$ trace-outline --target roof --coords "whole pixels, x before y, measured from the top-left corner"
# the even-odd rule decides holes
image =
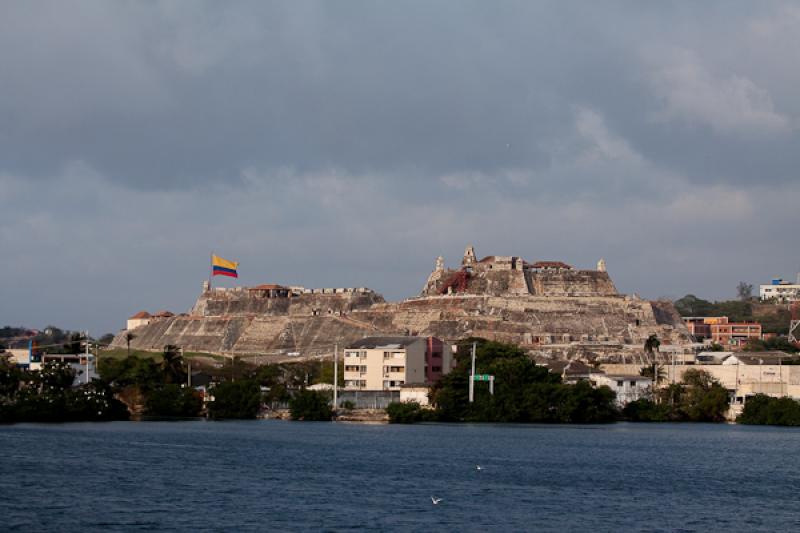
[[[346,349],[364,349],[387,348],[404,348],[418,341],[423,340],[423,337],[409,336],[388,336],[384,337],[368,337],[355,341],[347,346]]]
[[[141,311],[130,317],[130,319],[139,319],[152,318],[152,317],[148,312],[144,311]]]
[[[283,289],[288,290],[287,287],[275,284],[262,284],[257,286],[249,288],[249,290],[270,290]]]
[[[570,265],[560,261],[540,261],[533,263],[532,268],[552,268],[569,269],[574,268]]]
[[[779,364],[783,361],[796,358],[796,357],[781,351],[767,351],[765,352],[755,352],[739,353],[726,358],[725,363],[730,364],[728,361],[732,361],[734,358],[742,364],[749,365],[774,365]]]
[[[171,317],[176,316],[171,312],[166,310],[162,310],[157,312],[154,316],[157,317]]]
[[[605,377],[614,380],[640,381],[652,381],[652,379],[648,377],[638,375],[616,374],[601,374],[597,377]]]

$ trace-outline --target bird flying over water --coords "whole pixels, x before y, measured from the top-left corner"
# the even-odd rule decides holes
[[[480,471],[484,468],[480,465],[476,465],[476,470]]]
[[[431,500],[433,504],[434,505],[438,505],[442,500],[442,498],[436,498],[433,496],[431,496]]]

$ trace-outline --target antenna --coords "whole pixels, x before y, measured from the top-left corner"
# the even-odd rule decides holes
[[[800,344],[800,302],[795,302],[791,308],[791,318],[788,335],[788,342],[795,344]]]

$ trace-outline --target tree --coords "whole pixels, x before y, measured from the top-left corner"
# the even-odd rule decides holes
[[[660,365],[654,362],[652,366],[649,365],[644,367],[640,370],[640,375],[652,379],[654,387],[658,385],[658,383],[666,379],[666,370],[664,365]]]
[[[331,421],[333,414],[327,394],[320,391],[314,391],[306,389],[302,389],[289,401],[289,405],[291,416],[293,420],[313,421]]]
[[[651,334],[646,340],[644,344],[644,349],[646,353],[650,356],[650,361],[655,361],[655,353],[659,348],[661,343],[656,334]],[[654,377],[657,379],[657,376]]]
[[[130,351],[130,346],[131,342],[135,337],[136,339],[136,335],[129,331],[125,333],[125,338],[127,346],[127,355],[129,358],[131,354]]]
[[[692,294],[689,294],[674,302],[676,309],[683,316],[710,316],[713,305],[710,301],[701,299]]]
[[[251,419],[256,418],[262,401],[261,392],[258,383],[252,380],[228,381],[215,386],[210,390],[215,400],[208,405],[209,417],[215,419]]]
[[[202,397],[192,388],[183,388],[176,384],[168,384],[160,388],[153,391],[147,396],[146,403],[146,413],[151,416],[162,417],[198,417],[202,408]]]
[[[74,332],[69,335],[68,340],[63,346],[64,353],[75,354],[81,352],[81,342],[83,337],[79,332]]]
[[[470,339],[460,345],[455,369],[441,379],[433,389],[431,395],[436,409],[434,417],[443,421],[501,422],[519,423],[534,422],[557,423],[585,423],[608,422],[615,420],[614,392],[607,388],[594,388],[587,382],[572,385],[562,384],[560,376],[535,363],[524,351],[514,345],[479,339]],[[494,395],[490,394],[485,382],[475,387],[474,403],[468,401],[468,388],[471,364],[470,350],[473,340],[476,344],[476,373],[495,375]]]
[[[168,384],[183,383],[186,379],[186,373],[183,369],[183,359],[177,346],[173,345],[166,345],[163,350],[161,368],[164,375],[164,382]]]
[[[739,423],[746,424],[792,426],[800,426],[800,402],[788,397],[776,398],[772,398],[763,394],[759,394],[752,397],[748,398],[743,411],[736,421]]]
[[[745,302],[751,300],[753,291],[753,285],[747,283],[741,280],[737,286],[737,296],[739,300]]]
[[[718,381],[705,371],[691,368],[684,373],[683,380],[685,387],[685,394],[681,397],[680,409],[688,420],[699,422],[719,422],[724,421],[729,401],[727,390],[720,385]]]

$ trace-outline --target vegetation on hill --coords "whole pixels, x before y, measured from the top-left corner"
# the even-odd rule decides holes
[[[675,307],[682,316],[726,316],[732,321],[754,321],[761,324],[763,333],[773,333],[779,335],[787,335],[791,312],[787,307],[768,303],[760,303],[750,298],[735,300],[713,302],[702,299],[690,294],[679,299],[674,302]]]
[[[768,339],[752,339],[745,345],[744,350],[750,352],[773,351],[781,351],[789,353],[796,353],[800,352],[800,348],[789,342],[786,336],[777,337]],[[795,362],[789,361],[783,364],[798,364]]]

